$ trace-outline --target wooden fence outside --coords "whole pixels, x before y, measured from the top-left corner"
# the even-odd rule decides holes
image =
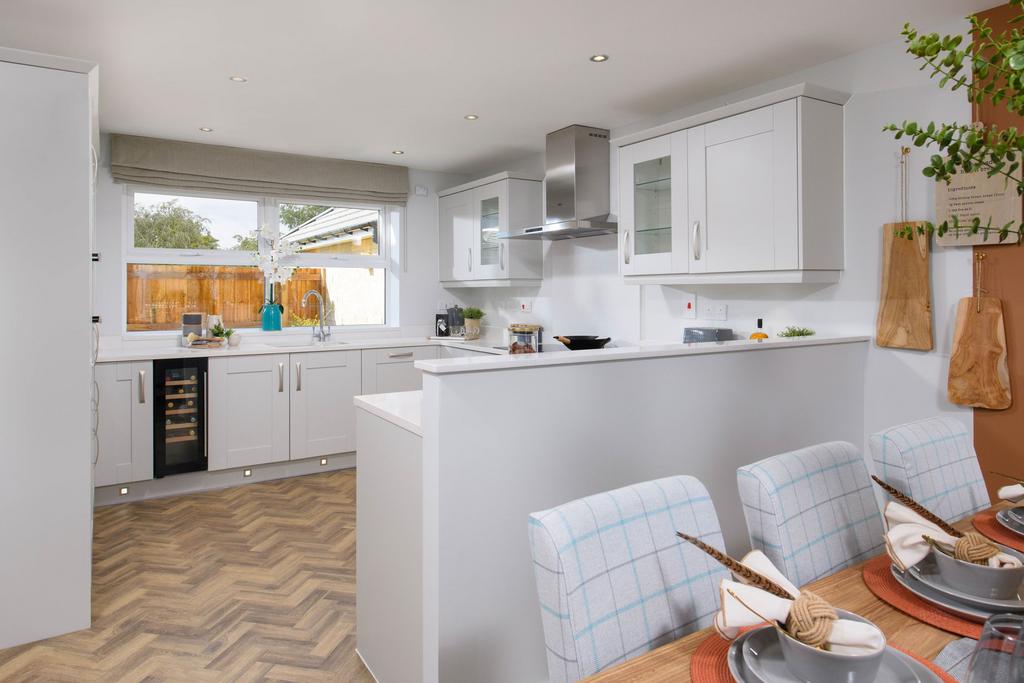
[[[261,326],[260,310],[264,302],[264,280],[258,268],[247,266],[200,266],[127,264],[127,331],[180,330],[182,313],[197,312],[220,315],[227,328],[252,328]],[[317,268],[299,268],[294,273],[292,280],[279,290],[278,298],[285,308],[282,318],[285,325],[297,323],[293,316],[304,318],[307,324],[319,317],[314,301],[304,310],[300,305],[303,294],[312,289],[322,293],[328,311],[327,322],[333,322],[332,307],[325,281],[325,270]]]

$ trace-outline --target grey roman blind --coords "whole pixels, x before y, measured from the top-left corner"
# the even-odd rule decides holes
[[[161,186],[182,190],[219,191],[332,202],[363,201],[405,204],[408,194],[408,168],[399,166],[315,157],[125,135],[111,135],[111,162],[114,181]]]

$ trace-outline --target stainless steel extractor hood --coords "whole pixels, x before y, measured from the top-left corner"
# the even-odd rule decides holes
[[[553,240],[585,237],[617,232],[617,223],[609,218],[609,131],[580,125],[572,125],[546,135],[544,192],[545,196],[545,221],[543,225],[521,228],[497,234],[499,238],[516,239],[542,239]]]

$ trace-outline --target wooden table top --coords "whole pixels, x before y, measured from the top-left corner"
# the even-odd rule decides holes
[[[807,588],[829,601],[834,606],[860,615],[874,622],[884,633],[889,644],[930,660],[935,658],[946,645],[960,637],[929,625],[900,611],[877,598],[862,581],[862,570],[865,562],[847,568],[809,584]],[[624,683],[642,681],[646,683],[688,683],[692,680],[690,676],[690,659],[697,647],[714,630],[710,627],[691,634],[616,666],[584,679],[585,683]],[[953,525],[963,531],[971,529],[971,516]],[[997,509],[1008,506],[1000,503]]]

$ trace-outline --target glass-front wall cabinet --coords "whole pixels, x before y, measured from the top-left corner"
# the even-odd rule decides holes
[[[507,229],[508,223],[509,182],[497,182],[484,185],[474,190],[476,212],[475,217],[474,271],[477,279],[499,279],[507,276],[506,259],[507,241],[498,239],[497,235]]]
[[[686,157],[685,140],[677,142],[674,135],[643,141],[620,149],[619,181],[620,195],[620,226],[621,268],[624,275],[658,274],[671,272],[680,253],[685,258],[680,231],[685,221],[687,200],[686,193]]]
[[[481,266],[494,266],[499,264],[499,255],[500,245],[497,236],[500,226],[500,200],[498,196],[482,198],[479,205],[480,233],[479,237],[480,261]]]
[[[670,253],[672,249],[671,230],[672,232],[671,159],[668,155],[654,159],[645,160],[634,164],[633,177],[635,242],[634,255]]]

